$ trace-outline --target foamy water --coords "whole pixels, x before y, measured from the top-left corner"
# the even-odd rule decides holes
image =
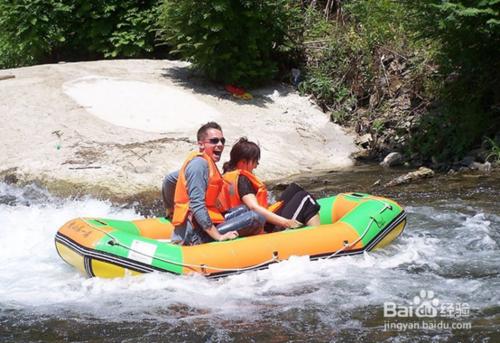
[[[406,208],[409,222],[404,234],[386,249],[361,255],[312,262],[306,257],[296,257],[265,270],[249,272],[212,281],[199,276],[176,276],[158,273],[113,280],[83,277],[61,259],[54,248],[54,236],[58,228],[72,218],[83,216],[126,219],[141,217],[132,210],[112,206],[109,202],[101,201],[90,198],[77,200],[55,198],[43,190],[33,187],[20,189],[0,183],[0,301],[0,308],[5,319],[10,311],[30,316],[52,316],[77,319],[78,321],[133,322],[144,320],[156,322],[188,322],[229,320],[234,321],[259,322],[269,319],[283,323],[290,313],[309,313],[321,327],[358,328],[370,327],[370,320],[380,320],[384,302],[407,304],[422,290],[432,290],[442,302],[469,304],[474,315],[498,315],[500,280],[500,216],[463,203],[438,202],[430,206],[410,206]],[[371,313],[368,319],[358,313]]]

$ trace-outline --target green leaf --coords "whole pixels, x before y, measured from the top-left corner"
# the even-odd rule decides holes
[[[489,19],[486,23],[491,26],[500,26],[500,20],[496,19]]]

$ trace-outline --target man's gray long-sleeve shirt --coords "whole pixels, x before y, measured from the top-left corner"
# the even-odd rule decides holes
[[[213,224],[209,216],[205,203],[206,191],[208,187],[208,182],[209,170],[208,163],[203,157],[196,157],[187,164],[185,171],[189,201],[189,207],[196,223],[204,230],[209,229]],[[197,228],[192,228],[187,221],[177,227],[172,236],[172,241],[184,241],[188,244],[194,240],[201,239],[206,241],[208,235],[204,232],[198,232]],[[163,197],[167,208],[173,208],[174,202],[175,189],[179,173],[178,171],[166,175],[163,186]]]
[[[171,216],[174,208],[174,204],[175,204],[174,200],[176,185],[178,179],[179,173],[179,169],[166,175],[163,181],[162,190],[162,195],[165,208]]]

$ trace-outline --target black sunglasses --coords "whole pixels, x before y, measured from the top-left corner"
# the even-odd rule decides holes
[[[208,142],[215,145],[219,143],[220,142],[221,142],[223,146],[224,145],[226,140],[225,139],[224,137],[220,138],[211,138],[206,141]]]

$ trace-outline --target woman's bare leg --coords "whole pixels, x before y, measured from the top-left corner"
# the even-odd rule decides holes
[[[319,214],[317,214],[315,215],[307,221],[306,225],[309,226],[317,226],[321,224],[320,222],[320,218]]]

